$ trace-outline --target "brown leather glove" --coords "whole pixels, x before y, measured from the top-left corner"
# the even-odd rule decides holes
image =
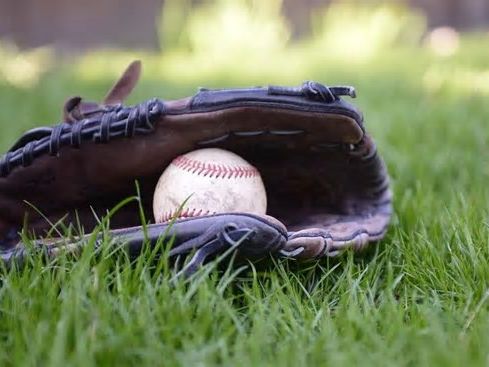
[[[353,106],[343,100],[340,96],[355,96],[353,87],[330,87],[314,82],[306,82],[300,87],[275,87],[216,90],[201,89],[195,96],[173,101],[153,99],[129,108],[121,104],[138,81],[141,65],[134,61],[110,91],[103,104],[85,102],[79,97],[72,98],[65,104],[63,122],[53,127],[37,128],[27,132],[0,160],[0,253],[5,261],[21,260],[27,252],[19,237],[22,228],[38,238],[36,245],[52,255],[67,244],[67,240],[43,240],[54,223],[80,223],[86,233],[92,231],[102,217],[124,199],[135,194],[135,180],[140,184],[140,200],[122,207],[109,219],[113,235],[129,245],[131,252],[137,253],[145,239],[153,243],[170,229],[174,239],[171,257],[197,251],[185,271],[190,273],[208,258],[235,246],[239,256],[254,260],[268,254],[306,259],[335,255],[347,248],[359,249],[384,237],[392,212],[391,193],[385,167],[364,127],[362,114]],[[215,147],[230,150],[245,158],[261,172],[268,194],[268,216],[261,217],[244,213],[232,213],[177,220],[171,224],[154,224],[144,231],[141,225],[140,204],[147,219],[152,217],[152,196],[158,178],[169,163],[183,153],[203,147]],[[84,246],[82,237],[70,247]]]

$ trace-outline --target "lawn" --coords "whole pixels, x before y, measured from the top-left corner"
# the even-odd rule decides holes
[[[198,86],[240,86],[275,83],[296,85],[309,78],[328,84],[351,84],[357,88],[358,98],[354,101],[365,113],[367,130],[373,135],[390,171],[395,197],[395,215],[387,237],[364,254],[345,253],[342,257],[300,265],[282,260],[265,270],[231,268],[223,272],[208,266],[190,284],[169,285],[171,273],[164,261],[156,266],[144,256],[131,266],[121,252],[96,258],[85,252],[77,263],[68,259],[44,268],[38,260],[21,271],[2,271],[0,287],[0,366],[127,366],[131,365],[232,366],[310,366],[321,365],[348,366],[434,366],[487,365],[489,361],[489,222],[488,218],[489,188],[489,52],[479,45],[488,43],[487,36],[466,36],[455,56],[439,58],[423,48],[393,49],[361,61],[329,60],[327,53],[307,56],[298,48],[264,66],[225,66],[196,71],[175,59],[148,54],[97,53],[76,60],[58,61],[37,80],[17,83],[0,81],[0,148],[3,153],[25,129],[59,121],[63,101],[68,96],[80,94],[89,99],[100,99],[124,64],[134,56],[141,56],[147,67],[142,82],[128,103],[135,103],[149,97],[176,98],[193,93]]]

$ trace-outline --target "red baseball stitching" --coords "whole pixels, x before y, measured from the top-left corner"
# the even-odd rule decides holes
[[[218,178],[247,178],[254,177],[259,175],[258,171],[255,167],[249,166],[229,166],[203,162],[191,159],[185,156],[179,156],[171,163],[175,166],[188,172],[200,175]]]
[[[211,215],[216,214],[216,211],[212,212],[209,210],[197,209],[195,208],[191,209],[187,208],[182,211],[182,212],[178,214],[178,210],[172,210],[168,212],[162,214],[160,218],[160,222],[165,222],[169,221],[173,219],[184,218],[188,218],[202,216]]]

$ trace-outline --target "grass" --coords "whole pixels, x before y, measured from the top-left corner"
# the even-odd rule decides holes
[[[489,231],[488,227],[489,171],[489,89],[476,81],[488,74],[489,56],[477,47],[488,39],[466,37],[457,55],[439,59],[424,49],[389,50],[361,63],[329,61],[327,55],[300,59],[301,50],[292,51],[287,60],[300,66],[291,73],[274,70],[268,80],[257,67],[234,72],[231,67],[212,70],[199,76],[163,73],[160,64],[166,61],[144,54],[148,71],[130,103],[154,96],[173,98],[193,93],[197,85],[226,86],[275,83],[298,84],[307,77],[331,84],[339,83],[356,85],[359,96],[356,102],[365,113],[366,123],[390,169],[395,195],[395,218],[386,239],[363,255],[346,254],[338,259],[327,259],[301,266],[288,262],[279,262],[266,271],[229,269],[223,273],[208,267],[191,282],[170,286],[171,273],[164,260],[154,265],[144,256],[132,265],[119,250],[96,258],[87,251],[77,262],[65,258],[46,267],[36,260],[22,271],[2,271],[0,290],[0,366],[180,365],[185,366],[323,365],[346,366],[435,366],[486,365],[489,361]],[[102,56],[92,55],[80,63],[60,63],[29,88],[17,87],[0,82],[0,146],[4,152],[18,135],[27,128],[58,121],[64,97],[78,93],[94,100],[103,96],[114,74]],[[132,55],[113,55],[113,61],[121,63]]]

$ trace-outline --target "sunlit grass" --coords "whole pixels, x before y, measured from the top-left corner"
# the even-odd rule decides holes
[[[53,56],[52,52],[48,47],[25,51],[21,51],[11,43],[4,42],[0,42],[0,82],[3,80],[15,87],[24,88],[31,88],[39,81],[42,76],[49,68],[53,60]]]
[[[482,70],[478,70],[467,68],[453,67],[445,67],[440,65],[429,69],[425,73],[423,80],[426,87],[429,91],[436,92],[448,92],[457,95],[461,93],[468,95],[480,94],[481,95],[489,95],[489,68]]]
[[[316,24],[314,28],[313,48],[322,48],[330,57],[349,64],[364,63],[376,56],[388,47],[400,44],[407,45],[414,45],[418,43],[426,29],[425,20],[423,16],[407,9],[400,5],[385,4],[377,6],[356,4],[345,2],[337,2],[328,7],[324,11],[313,18]]]

